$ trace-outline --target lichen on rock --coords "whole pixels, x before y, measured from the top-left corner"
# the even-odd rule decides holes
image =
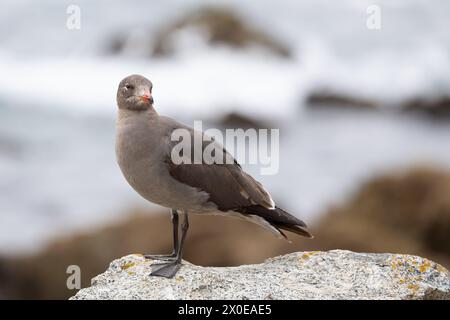
[[[357,253],[341,250],[334,250],[326,252],[299,252],[268,259],[264,263],[234,267],[200,267],[183,261],[183,266],[173,279],[168,279],[149,276],[154,260],[147,260],[141,255],[129,255],[113,261],[106,271],[93,279],[91,287],[80,290],[72,299],[450,299],[450,272],[443,267],[427,259],[410,255]]]

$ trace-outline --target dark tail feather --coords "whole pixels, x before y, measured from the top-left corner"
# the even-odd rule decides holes
[[[259,216],[263,218],[272,225],[277,228],[296,233],[297,234],[309,238],[313,238],[313,235],[308,231],[305,223],[301,220],[295,217],[277,206],[275,209],[268,209],[264,207],[258,205],[254,205],[236,210],[244,214],[251,214]]]
[[[296,225],[288,225],[274,224],[277,228],[292,232],[305,237],[308,238],[312,239],[313,237],[313,235],[304,227]]]

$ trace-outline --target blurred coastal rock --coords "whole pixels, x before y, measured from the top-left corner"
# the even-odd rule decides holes
[[[361,97],[356,96],[348,95],[344,93],[335,92],[330,90],[317,90],[310,93],[306,100],[305,105],[313,107],[332,107],[349,108],[353,108],[372,109],[378,107],[377,103]]]
[[[257,48],[283,58],[288,58],[292,55],[290,49],[284,44],[270,35],[247,22],[232,9],[219,7],[204,7],[186,14],[162,27],[153,37],[155,38],[147,37],[147,33],[139,32],[133,32],[130,34],[124,34],[116,36],[110,43],[109,51],[113,53],[120,53],[126,51],[143,52],[147,52],[154,57],[164,57],[172,55],[177,51],[175,43],[177,38],[182,32],[191,31],[203,38],[208,45],[224,45],[234,49],[244,49]]]
[[[155,261],[147,260],[142,255],[129,255],[113,261],[105,272],[93,278],[90,287],[81,290],[71,299],[99,299],[103,300],[124,299],[274,299],[401,299],[409,300],[418,299],[450,299],[450,274],[448,270],[430,260],[415,256],[394,254],[370,254],[339,250],[326,252],[298,252],[269,259],[260,264],[221,268],[203,267],[184,262],[182,267],[173,279],[149,276]]]
[[[418,98],[412,99],[406,102],[402,107],[403,110],[416,112],[431,116],[434,118],[440,118],[444,117],[449,120],[450,116],[450,96],[444,96],[440,97],[437,97],[433,99]]]
[[[211,45],[221,44],[237,49],[247,49],[251,47],[256,47],[261,48],[281,57],[289,57],[291,53],[289,49],[283,44],[264,32],[250,25],[233,10],[226,8],[207,7],[194,12],[190,13],[165,27],[157,34],[153,49],[153,56],[166,56],[173,53],[173,38],[180,30],[192,28],[197,30],[206,36],[207,42]]]
[[[215,122],[220,126],[224,128],[229,128],[238,129],[238,128],[246,130],[251,128],[256,129],[269,129],[274,127],[274,125],[265,120],[252,116],[252,117],[236,112],[231,112],[226,114],[220,118]]]
[[[305,106],[317,108],[319,107],[328,108],[341,108],[364,109],[374,109],[379,108],[383,105],[381,103],[355,94],[348,94],[337,90],[325,89],[317,89],[319,90],[314,90],[306,97]],[[441,118],[450,119],[450,96],[437,96],[435,97],[419,97],[407,100],[399,104],[398,109],[404,111],[432,117],[436,119]],[[392,109],[397,111],[397,108]]]
[[[396,252],[405,252],[423,255],[438,261],[446,266],[450,266],[450,173],[444,170],[428,167],[417,167],[401,172],[388,174],[374,178],[363,185],[360,189],[348,203],[340,207],[332,209],[323,216],[317,227],[316,237],[325,237],[329,239],[334,239],[334,245],[351,250],[375,252],[385,251]]]

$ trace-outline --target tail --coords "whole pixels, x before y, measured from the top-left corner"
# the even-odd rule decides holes
[[[308,231],[305,223],[301,220],[295,217],[282,209],[276,206],[275,209],[268,209],[264,207],[258,205],[254,205],[238,209],[237,211],[245,215],[255,215],[262,218],[278,230],[283,234],[279,229],[289,231],[308,238],[313,238],[313,235]]]
[[[304,227],[303,227],[296,225],[287,225],[275,224],[274,226],[280,229],[292,232],[310,239],[314,238],[314,236]]]

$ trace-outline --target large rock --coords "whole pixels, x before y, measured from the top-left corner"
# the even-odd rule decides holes
[[[252,47],[256,47],[284,58],[289,58],[291,55],[289,48],[279,41],[263,31],[251,25],[243,18],[238,14],[229,8],[219,7],[205,7],[189,13],[175,21],[169,24],[156,35],[152,56],[166,56],[174,53],[174,40],[179,32],[188,30],[200,32],[200,36],[206,36],[207,43],[211,45],[220,44],[236,49],[243,49]]]
[[[191,46],[197,46],[201,43],[210,46],[220,45],[237,50],[243,50],[255,48],[282,58],[291,58],[292,54],[290,48],[272,34],[268,33],[254,25],[229,7],[202,7],[188,12],[162,26],[158,31],[137,29],[116,35],[108,46],[107,51],[114,54],[125,53],[135,55],[150,55],[154,57],[167,57],[176,53],[186,45]],[[200,42],[192,43],[193,39],[202,41]],[[188,42],[184,45],[183,39]],[[186,39],[186,34],[190,35]]]
[[[448,270],[429,260],[417,256],[394,254],[370,254],[339,250],[326,252],[299,252],[268,259],[263,264],[247,265],[236,267],[199,267],[186,262],[175,277],[171,279],[149,276],[154,261],[146,260],[140,255],[130,255],[113,261],[106,272],[92,279],[92,286],[81,290],[71,299],[450,299],[450,274]]]

